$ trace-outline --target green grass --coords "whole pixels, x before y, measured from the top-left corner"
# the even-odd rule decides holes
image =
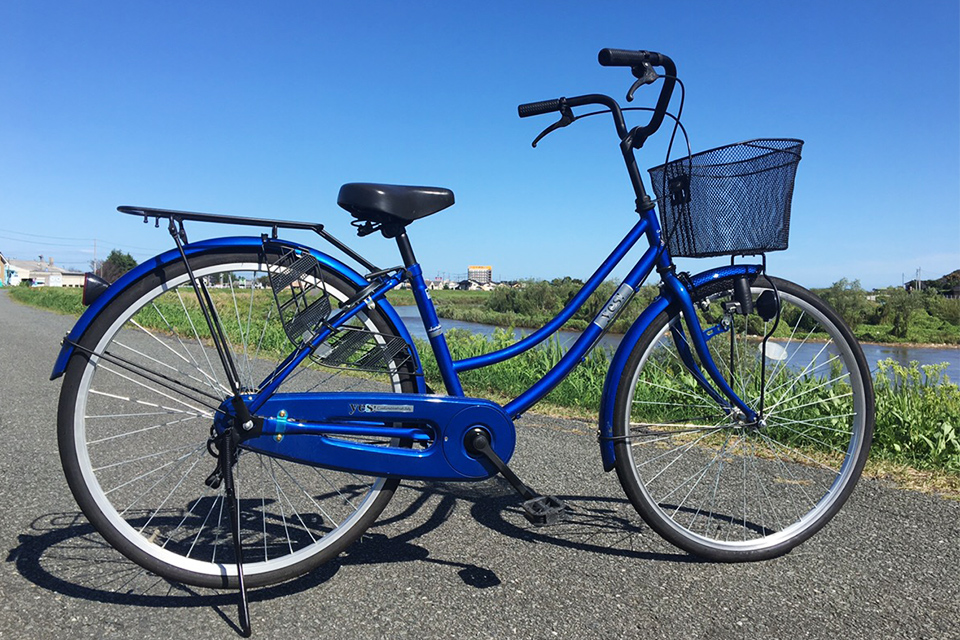
[[[922,366],[915,362],[904,366],[892,360],[881,361],[875,380],[877,422],[874,443],[878,455],[919,469],[943,469],[960,473],[960,390],[956,384],[949,382],[943,372],[947,364]]]
[[[79,288],[42,287],[11,287],[6,289],[12,299],[22,303],[68,315],[74,315],[79,316],[85,309],[81,302],[83,291]]]

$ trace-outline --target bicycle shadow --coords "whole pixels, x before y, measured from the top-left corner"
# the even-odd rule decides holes
[[[482,483],[452,485],[414,482],[403,483],[401,509],[382,518],[358,541],[337,558],[303,576],[281,584],[249,590],[249,602],[256,603],[296,594],[327,583],[345,567],[410,562],[422,562],[452,567],[466,586],[483,590],[502,584],[493,569],[479,564],[436,557],[429,548],[416,542],[451,519],[459,504],[468,504],[470,517],[483,526],[520,541],[551,544],[586,552],[665,562],[702,562],[683,553],[659,553],[648,550],[650,536],[643,535],[644,529],[623,513],[630,504],[623,499],[581,496],[560,496],[574,509],[564,521],[549,527],[536,528],[524,519],[519,499],[506,483],[495,480]],[[37,517],[6,556],[21,576],[43,589],[77,599],[103,603],[163,608],[209,607],[237,632],[233,617],[237,592],[193,587],[169,581],[137,566],[107,544],[79,512],[50,513]]]
[[[679,551],[675,551],[642,523],[627,498],[565,494],[557,495],[570,509],[557,524],[546,526],[536,526],[527,520],[521,505],[522,501],[504,479],[498,476],[482,483],[466,485],[426,484],[432,494],[453,496],[458,502],[471,503],[470,514],[473,520],[494,531],[517,540],[540,544],[548,544],[587,553],[661,562],[703,563],[703,560]],[[665,546],[671,550],[667,552],[650,549]],[[418,489],[406,483],[405,488]]]

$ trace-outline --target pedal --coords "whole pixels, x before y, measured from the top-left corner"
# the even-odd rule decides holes
[[[550,526],[558,523],[566,513],[570,511],[569,507],[561,500],[554,496],[545,495],[536,497],[525,501],[522,505],[526,519],[536,526]]]

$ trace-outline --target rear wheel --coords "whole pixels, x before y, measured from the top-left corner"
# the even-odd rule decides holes
[[[112,546],[147,569],[174,581],[209,587],[236,586],[236,570],[224,487],[211,488],[204,482],[218,465],[208,446],[213,420],[230,390],[183,263],[178,261],[145,276],[110,302],[82,336],[65,374],[59,405],[58,436],[61,458],[69,485],[85,515]],[[335,556],[373,523],[393,494],[397,481],[307,466],[241,449],[234,470],[239,505],[246,585],[259,586],[293,578]],[[291,349],[265,276],[277,257],[251,248],[191,255],[191,270],[207,284],[216,313],[223,325],[244,392],[253,392]],[[412,345],[400,345],[397,328],[379,310],[366,310],[351,321],[347,339],[324,352],[338,357],[299,367],[279,391],[415,391]],[[320,264],[312,276],[325,290],[333,310],[356,293],[355,284]],[[359,360],[379,366],[357,368]]]
[[[617,393],[614,428],[617,473],[630,500],[647,523],[670,542],[691,553],[716,561],[751,561],[782,555],[814,534],[837,513],[853,489],[867,458],[873,430],[874,401],[871,377],[859,345],[838,315],[812,293],[790,282],[761,276],[751,286],[752,296],[770,317],[779,297],[779,325],[763,351],[762,341],[777,319],[764,320],[755,309],[748,317],[724,310],[724,304],[733,300],[733,278],[711,282],[692,292],[712,356],[737,393],[749,406],[759,409],[763,392],[763,422],[751,426],[722,408],[700,387],[682,362],[677,344],[686,341],[686,331],[671,331],[683,323],[683,315],[671,309],[660,314],[644,332],[628,360]],[[761,389],[761,358],[766,360]]]

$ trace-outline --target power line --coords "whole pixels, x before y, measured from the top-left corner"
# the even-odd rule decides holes
[[[102,238],[90,238],[60,237],[43,234],[35,234],[4,229],[5,233],[10,233],[18,235],[28,236],[32,238],[42,238],[58,240],[67,240],[75,242],[80,244],[72,245],[46,242],[8,236],[0,233],[0,238],[15,241],[34,244],[42,244],[48,246],[61,246],[65,247],[76,246],[86,246],[95,242],[110,244],[128,250],[134,250],[148,252],[155,252],[156,248],[149,248],[132,246]]]

